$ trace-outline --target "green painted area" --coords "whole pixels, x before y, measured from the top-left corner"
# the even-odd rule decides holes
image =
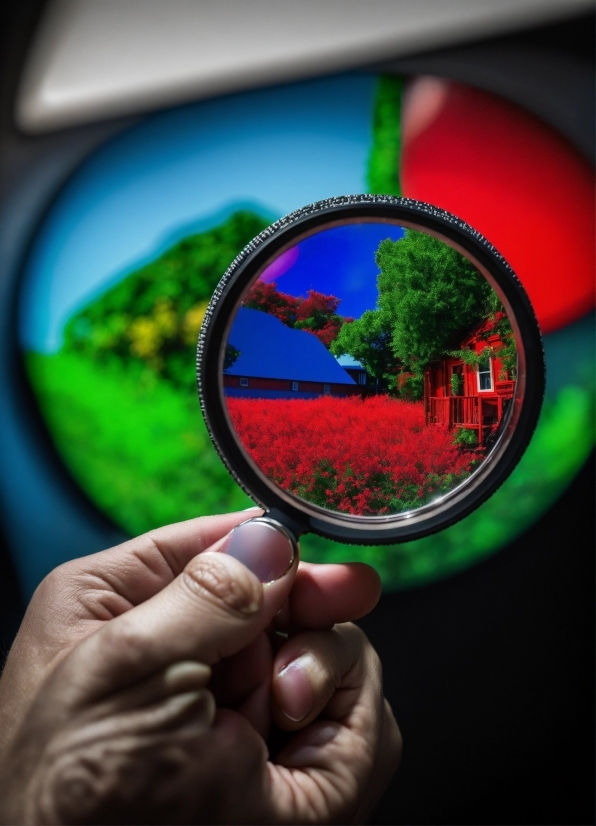
[[[246,508],[251,502],[227,474],[206,433],[195,394],[185,394],[146,367],[134,364],[124,365],[115,359],[99,363],[76,353],[61,353],[49,356],[29,354],[25,362],[44,417],[65,464],[86,493],[112,520],[133,535],[164,524],[201,515]],[[552,504],[579,469],[593,446],[594,393],[578,386],[568,386],[559,391],[554,401],[547,402],[531,445],[516,470],[495,495],[465,520],[434,536],[401,545],[364,547],[342,545],[309,535],[302,539],[303,558],[319,562],[366,561],[377,568],[387,589],[392,590],[428,582],[463,569],[497,550],[533,523]]]
[[[372,194],[385,194],[401,196],[401,185],[399,179],[399,165],[401,142],[401,105],[405,79],[397,76],[381,76],[378,81],[373,116],[372,145],[368,161],[367,176],[367,191]]]
[[[54,355],[28,354],[26,363],[42,412],[61,457],[76,480],[100,509],[132,536],[157,526],[197,516],[245,508],[253,503],[232,481],[212,446],[200,412],[196,390],[184,394],[148,369],[133,365],[123,366],[116,358],[99,364],[79,354],[61,353]]]

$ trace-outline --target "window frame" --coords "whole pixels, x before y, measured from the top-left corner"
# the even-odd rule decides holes
[[[477,379],[478,393],[487,393],[494,392],[494,382],[492,361],[493,361],[491,356],[488,356],[488,369],[481,371],[479,363],[476,371]],[[488,373],[490,380],[490,387],[486,388],[481,388],[481,378],[480,380],[481,373],[485,375]]]

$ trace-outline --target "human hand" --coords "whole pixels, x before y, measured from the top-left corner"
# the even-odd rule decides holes
[[[400,735],[381,694],[379,661],[360,631],[350,624],[323,631],[295,631],[275,654],[270,640],[273,620],[289,628],[324,628],[369,611],[378,598],[378,578],[367,566],[298,566],[285,539],[277,531],[259,559],[245,560],[257,571],[266,556],[277,560],[279,579],[264,585],[230,554],[200,553],[230,543],[224,538],[246,513],[191,521],[156,531],[113,549],[62,566],[45,579],[33,599],[0,683],[2,760],[7,770],[0,811],[9,822],[176,822],[201,821],[322,822],[358,818],[374,802],[398,762]],[[270,762],[265,745],[272,714],[279,728],[298,732]]]

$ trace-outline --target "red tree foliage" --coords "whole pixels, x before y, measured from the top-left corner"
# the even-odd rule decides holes
[[[293,327],[297,318],[297,310],[300,299],[288,294],[278,291],[275,282],[267,283],[259,280],[251,287],[242,305],[248,308],[260,310],[274,316],[288,326]]]
[[[453,444],[453,434],[441,425],[425,426],[423,405],[377,396],[366,399],[323,397],[311,400],[273,400],[228,398],[227,403],[231,418],[245,448],[261,470],[283,488],[313,503],[340,512],[365,515],[397,513],[420,506],[451,489],[468,475],[482,457],[481,451],[465,451]]]
[[[312,290],[308,290],[306,298],[294,296],[278,291],[275,282],[265,283],[259,280],[253,285],[243,303],[245,307],[260,310],[274,316],[287,326],[307,331],[317,336],[328,349],[344,323],[353,319],[340,316],[337,312],[341,299]]]

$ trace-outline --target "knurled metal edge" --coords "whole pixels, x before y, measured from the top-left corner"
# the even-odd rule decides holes
[[[505,268],[515,284],[526,294],[525,288],[516,274],[503,256],[484,236],[473,227],[453,214],[434,205],[408,198],[385,195],[357,194],[334,197],[311,203],[294,211],[279,219],[266,228],[247,244],[231,263],[223,275],[214,292],[206,310],[197,342],[196,361],[197,385],[201,411],[210,439],[225,468],[236,483],[247,495],[250,499],[266,511],[268,506],[256,497],[230,465],[213,434],[206,408],[202,390],[201,367],[207,333],[214,311],[227,285],[241,264],[265,242],[297,220],[314,216],[323,210],[364,204],[412,207],[417,213],[422,213],[445,222],[470,235],[494,258]],[[348,539],[325,536],[327,538],[340,544],[361,544],[356,538],[353,543]],[[491,496],[499,489],[513,471],[513,467],[492,492]],[[540,337],[543,371],[546,367],[542,341]],[[537,415],[528,443],[535,432],[539,417]],[[443,528],[439,527],[428,531],[429,535],[439,532]],[[394,538],[393,543],[398,544],[399,540]]]

